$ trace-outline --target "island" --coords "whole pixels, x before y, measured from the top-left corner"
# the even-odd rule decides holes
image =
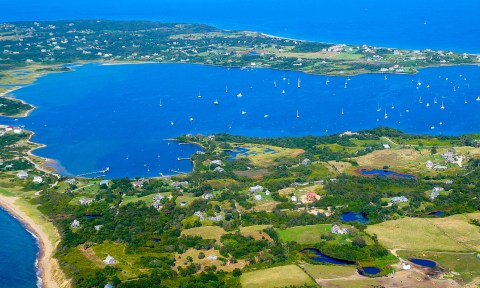
[[[416,73],[420,68],[450,65],[470,65],[479,63],[479,55],[446,51],[396,49],[363,45],[351,45],[314,42],[278,37],[250,31],[231,31],[200,24],[168,23],[141,21],[74,20],[70,21],[48,21],[0,23],[0,93],[4,93],[14,86],[29,84],[43,74],[72,70],[67,64],[95,62],[110,63],[181,63],[202,64],[229,67],[252,67],[299,71],[307,73],[327,75],[354,75],[364,73]],[[11,116],[22,115],[22,111]],[[1,111],[0,115],[9,115]]]

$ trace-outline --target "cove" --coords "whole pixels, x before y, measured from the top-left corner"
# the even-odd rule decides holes
[[[313,253],[316,255],[310,259],[314,261],[322,263],[327,263],[339,265],[355,265],[356,263],[352,261],[344,260],[342,260],[327,256],[317,249],[311,248],[306,248],[301,251],[302,253],[309,252]]]
[[[439,135],[455,135],[477,132],[476,123],[480,122],[480,101],[475,101],[474,95],[480,95],[480,66],[444,67],[423,69],[416,75],[393,75],[369,74],[347,77],[328,77],[297,72],[266,69],[243,69],[184,64],[109,65],[89,64],[75,67],[75,72],[50,74],[37,80],[34,84],[15,91],[13,95],[38,107],[25,119],[0,118],[0,124],[23,125],[36,133],[32,141],[48,145],[33,154],[57,160],[53,165],[62,175],[77,175],[110,168],[106,176],[110,178],[129,177],[150,177],[192,171],[192,162],[178,158],[186,158],[202,148],[192,145],[184,145],[168,139],[184,134],[208,134],[222,132],[238,135],[262,137],[279,137],[313,135],[325,135],[347,131],[355,131],[387,126],[411,133]],[[296,85],[299,78],[302,84],[300,89]]]

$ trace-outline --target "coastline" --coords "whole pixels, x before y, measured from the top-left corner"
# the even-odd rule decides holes
[[[0,194],[0,206],[8,213],[20,222],[25,227],[27,231],[31,233],[35,236],[39,250],[37,257],[37,266],[41,275],[41,287],[47,288],[70,287],[70,282],[63,273],[57,260],[52,258],[59,241],[53,243],[44,230],[41,224],[38,223],[15,203],[20,199],[17,197],[10,197]],[[58,230],[54,232],[58,234]]]

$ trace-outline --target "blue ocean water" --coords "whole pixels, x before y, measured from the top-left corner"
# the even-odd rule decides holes
[[[14,218],[1,208],[0,211],[0,233],[1,237],[0,246],[0,288],[29,288],[36,287],[37,279],[35,261],[38,250],[35,238]]]
[[[159,1],[143,0],[93,0],[73,1],[51,0],[0,0],[0,21],[32,20],[85,19],[134,19],[179,22],[190,22],[210,24],[226,29],[238,29],[253,30],[275,35],[299,39],[352,44],[368,44],[389,47],[420,49],[426,48],[476,53],[480,52],[480,18],[477,14],[480,8],[480,1],[460,0],[454,2],[447,0],[427,0],[423,1],[409,0],[398,1],[368,0],[361,1],[355,0],[332,1],[310,0],[287,1],[277,0],[245,0],[236,2],[219,0],[163,0]]]
[[[347,77],[327,77],[296,72],[265,69],[242,69],[180,64],[106,65],[91,64],[77,67],[75,72],[49,75],[38,80],[35,84],[16,91],[13,95],[39,107],[28,117],[15,122],[11,119],[0,119],[1,123],[21,125],[37,133],[32,140],[48,145],[34,153],[59,161],[60,173],[76,175],[111,167],[108,177],[157,176],[161,173],[172,174],[172,170],[189,171],[192,163],[177,158],[187,158],[199,148],[191,145],[182,145],[166,139],[189,133],[202,134],[225,132],[240,135],[265,137],[276,136],[323,135],[347,131],[357,131],[386,125],[409,133],[454,135],[479,132],[480,102],[475,99],[480,93],[480,66],[428,68],[415,75],[391,75],[369,74]],[[300,77],[301,88],[296,87]],[[216,99],[220,105],[213,105]]]

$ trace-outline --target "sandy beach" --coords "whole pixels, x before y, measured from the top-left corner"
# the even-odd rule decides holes
[[[71,287],[70,282],[66,277],[61,269],[57,260],[52,257],[58,243],[52,243],[41,224],[35,222],[32,218],[27,215],[26,211],[22,210],[16,203],[19,198],[0,195],[0,206],[22,223],[32,233],[37,237],[40,250],[38,262],[38,267],[41,271],[42,287],[49,288],[58,288]]]

